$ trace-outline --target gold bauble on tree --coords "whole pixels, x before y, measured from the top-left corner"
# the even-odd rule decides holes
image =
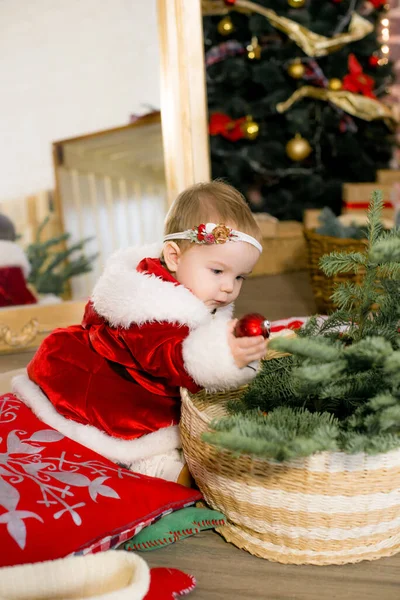
[[[251,60],[259,60],[261,56],[261,47],[258,42],[258,38],[254,35],[251,40],[251,43],[246,47],[248,55],[248,59]]]
[[[259,133],[259,126],[253,119],[250,115],[248,115],[242,127],[244,134],[246,138],[252,140],[256,139]]]
[[[305,67],[301,61],[300,60],[296,60],[291,63],[288,67],[287,71],[290,77],[294,78],[295,79],[300,79],[304,76],[305,72]]]
[[[328,82],[328,88],[333,91],[337,91],[341,89],[342,87],[342,81],[338,78],[331,78]]]
[[[306,0],[286,0],[288,1],[288,5],[293,8],[301,8],[305,6]]]
[[[286,146],[286,153],[289,158],[293,161],[301,161],[308,157],[312,151],[312,149],[308,141],[304,138],[298,133],[289,141]]]
[[[218,32],[222,35],[226,36],[231,34],[234,30],[235,29],[232,21],[229,15],[220,20],[217,26]]]

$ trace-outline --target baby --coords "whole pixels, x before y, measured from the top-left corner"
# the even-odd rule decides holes
[[[111,257],[88,302],[81,325],[55,330],[43,342],[27,368],[28,375],[14,378],[14,390],[43,421],[73,439],[114,461],[125,465],[137,472],[179,482],[184,472],[178,425],[180,416],[180,386],[194,393],[201,389],[220,390],[239,387],[255,377],[258,361],[266,353],[266,342],[263,337],[236,338],[233,333],[236,321],[232,319],[233,303],[239,295],[243,281],[251,272],[261,253],[261,233],[242,195],[230,185],[217,181],[195,185],[180,194],[167,214],[163,244],[120,250]]]

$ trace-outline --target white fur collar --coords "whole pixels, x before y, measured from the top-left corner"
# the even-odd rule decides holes
[[[0,240],[0,267],[21,267],[24,274],[25,278],[29,275],[30,271],[30,264],[22,248],[16,243],[11,241],[5,240]]]
[[[182,285],[178,286],[171,282],[164,281],[154,275],[139,273],[135,268],[144,257],[157,258],[161,255],[162,245],[155,244],[150,246],[138,247],[132,247],[117,251],[107,262],[104,272],[95,286],[92,296],[93,305],[97,313],[104,317],[112,326],[128,328],[132,323],[142,324],[146,322],[157,321],[164,321],[177,323],[188,326],[192,329],[209,320],[211,316],[209,311],[201,301]]]

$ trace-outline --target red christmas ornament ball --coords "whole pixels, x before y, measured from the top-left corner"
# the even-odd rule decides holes
[[[224,0],[225,5],[230,6],[231,6],[235,5],[236,1],[237,0]]]
[[[269,338],[270,332],[270,322],[262,315],[258,313],[252,313],[246,315],[240,319],[237,323],[235,327],[234,333],[236,337],[243,337],[262,336],[265,338]]]
[[[378,66],[379,62],[379,57],[374,55],[373,55],[369,57],[368,61],[370,66],[374,67]]]

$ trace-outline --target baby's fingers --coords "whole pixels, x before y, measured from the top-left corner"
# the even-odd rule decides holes
[[[261,336],[258,336],[254,337],[248,337],[238,338],[238,347],[242,348],[243,349],[252,349],[263,346],[267,347],[266,346],[266,340]]]
[[[229,321],[228,322],[228,333],[232,335],[234,335],[234,330],[238,321],[238,319],[233,319]]]

